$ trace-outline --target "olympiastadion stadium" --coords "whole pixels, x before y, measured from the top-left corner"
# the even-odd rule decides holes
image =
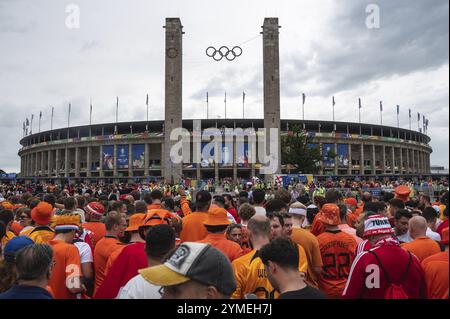
[[[263,43],[263,87],[264,119],[208,119],[200,121],[202,128],[216,128],[224,143],[217,143],[205,152],[211,138],[202,138],[200,145],[202,156],[199,162],[193,159],[195,151],[192,147],[189,159],[177,164],[171,160],[171,150],[178,142],[170,139],[171,132],[178,128],[184,128],[190,135],[188,139],[195,139],[195,120],[182,120],[182,53],[183,27],[179,18],[167,18],[165,28],[166,45],[165,56],[165,120],[101,124],[56,129],[26,136],[19,142],[22,146],[18,153],[21,159],[21,172],[17,178],[25,181],[48,180],[57,181],[130,182],[141,182],[160,178],[168,182],[177,182],[181,177],[201,180],[226,177],[247,179],[260,174],[261,163],[248,160],[259,151],[260,144],[249,143],[248,137],[235,135],[227,139],[226,128],[277,129],[277,139],[286,134],[296,125],[304,129],[311,138],[311,147],[318,147],[321,152],[320,176],[342,176],[375,177],[400,175],[405,176],[430,175],[430,138],[421,132],[401,128],[359,123],[280,119],[279,31],[278,18],[266,18],[262,27]],[[278,163],[274,175],[288,173],[289,168]],[[327,157],[331,150],[336,156],[332,158]],[[280,142],[276,151],[280,153]]]

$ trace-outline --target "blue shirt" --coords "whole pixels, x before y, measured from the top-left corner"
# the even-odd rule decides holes
[[[53,299],[50,293],[46,290],[40,287],[27,285],[16,285],[11,288],[5,292],[0,294],[0,299]]]

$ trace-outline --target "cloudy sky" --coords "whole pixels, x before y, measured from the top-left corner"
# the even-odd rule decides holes
[[[357,99],[361,96],[363,107],[362,122],[379,123],[379,100],[384,102],[383,124],[396,126],[396,104],[401,106],[401,126],[408,128],[408,107],[413,110],[413,128],[417,129],[417,112],[427,115],[430,122],[429,132],[433,149],[432,164],[449,166],[449,77],[449,28],[449,0],[374,0],[370,1],[304,0],[226,0],[132,0],[0,0],[0,106],[2,111],[0,119],[0,168],[10,172],[19,172],[20,162],[17,154],[24,120],[34,114],[34,132],[37,128],[39,112],[43,112],[41,131],[50,129],[51,106],[55,107],[54,127],[66,127],[68,103],[72,104],[71,125],[89,124],[89,98],[94,107],[93,123],[105,123],[115,121],[115,96],[120,98],[120,121],[145,120],[145,95],[150,94],[151,119],[164,119],[164,17],[180,17],[186,33],[183,39],[183,118],[206,118],[205,91],[210,93],[210,117],[224,117],[223,95],[226,89],[228,98],[228,117],[240,117],[242,113],[242,91],[246,92],[246,114],[256,118],[263,118],[262,91],[262,49],[261,26],[265,17],[280,17],[281,118],[301,118],[301,92],[307,95],[305,115],[307,119],[331,120],[331,96],[336,98],[336,120],[358,122]],[[232,62],[216,62],[205,56],[205,49],[209,46],[241,45],[244,54]],[[376,3],[380,10],[380,28],[368,28],[366,8],[369,3]],[[79,9],[79,28],[70,28],[74,11],[72,5]]]

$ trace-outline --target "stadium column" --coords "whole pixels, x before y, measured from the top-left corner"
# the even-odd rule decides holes
[[[396,172],[395,167],[396,163],[395,158],[395,148],[393,145],[391,148],[392,165],[392,174],[395,174]]]
[[[128,157],[128,174],[129,178],[133,177],[133,173],[132,152],[132,144],[129,144],[128,149],[129,152]]]
[[[170,134],[174,129],[182,127],[182,43],[183,27],[179,18],[166,18],[165,33],[166,48],[165,55],[165,111],[164,134],[164,142],[165,146],[163,155],[164,171],[164,181],[178,183],[182,175],[182,167],[181,163],[174,163],[171,159],[170,154],[171,148],[175,145],[177,141],[170,141]]]
[[[372,144],[372,175],[376,175],[376,148],[375,144]]]
[[[165,176],[166,164],[164,160],[165,143],[163,143],[165,142],[161,143],[161,156],[163,156],[163,157],[160,162],[161,176]]]
[[[406,173],[409,174],[411,173],[410,158],[410,151],[407,147],[406,152],[406,156],[407,166]]]
[[[265,145],[266,149],[265,153],[276,157],[278,163],[275,174],[280,174],[281,170],[281,159],[280,116],[280,78],[279,55],[279,28],[278,18],[265,18],[263,27],[263,74],[264,96],[264,127],[266,131],[265,138],[266,142]],[[270,132],[271,128],[277,128],[276,138],[278,142],[277,154],[269,154],[270,146],[269,142],[271,137]],[[265,179],[268,181],[272,180],[272,175],[266,174]]]
[[[348,173],[346,174],[351,175],[352,175],[352,144],[349,143],[348,146]]]
[[[53,152],[52,150],[48,150],[47,153],[47,168],[48,166],[47,173],[48,177],[50,178],[52,177],[53,167]]]
[[[412,174],[416,174],[417,173],[416,168],[415,161],[416,163],[415,158],[415,151],[413,148],[411,151],[412,167]]]
[[[40,153],[40,176],[44,176],[45,168],[45,152],[43,151],[41,152]]]
[[[399,168],[400,174],[403,174],[403,149],[401,146],[399,149],[400,153],[399,160],[400,161]]]
[[[81,148],[77,147],[75,149],[75,178],[79,178],[80,176],[80,149]]]
[[[69,148],[66,147],[65,152],[65,168],[64,175],[67,179],[69,176]]]
[[[145,177],[149,176],[149,144],[147,143],[145,144],[144,157],[144,175]]]
[[[117,144],[114,144],[113,162],[113,177],[114,179],[118,177],[118,173],[117,160]]]
[[[55,160],[56,164],[55,162],[55,174],[58,178],[59,177],[60,171],[60,160],[61,162],[60,158],[61,152],[60,154],[60,149],[58,149],[60,148],[56,149]]]
[[[233,181],[236,182],[237,180],[237,142],[239,137],[237,136],[230,141],[232,141],[233,149]]]
[[[86,177],[89,178],[93,175],[91,174],[92,160],[92,150],[91,146],[88,146],[86,152],[87,152],[86,156],[87,162],[86,166],[87,165]]]
[[[104,177],[103,162],[103,145],[100,145],[99,148],[99,177],[102,178]]]
[[[334,160],[334,174],[337,175],[338,175],[338,164],[339,164],[338,160],[338,156],[337,156],[336,156]],[[337,155],[337,151],[338,153],[337,147],[337,143],[334,143],[334,153]]]
[[[360,174],[363,175],[365,174],[364,156],[364,143],[361,143],[360,146]]]

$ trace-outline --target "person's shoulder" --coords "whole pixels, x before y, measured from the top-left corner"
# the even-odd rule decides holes
[[[440,252],[432,255],[424,259],[421,263],[422,266],[424,267],[429,264],[435,262],[444,262],[449,263],[449,252],[447,251],[443,252]]]
[[[255,251],[254,250],[240,257],[233,260],[232,265],[235,266],[244,265],[248,265],[252,259],[255,253]]]

